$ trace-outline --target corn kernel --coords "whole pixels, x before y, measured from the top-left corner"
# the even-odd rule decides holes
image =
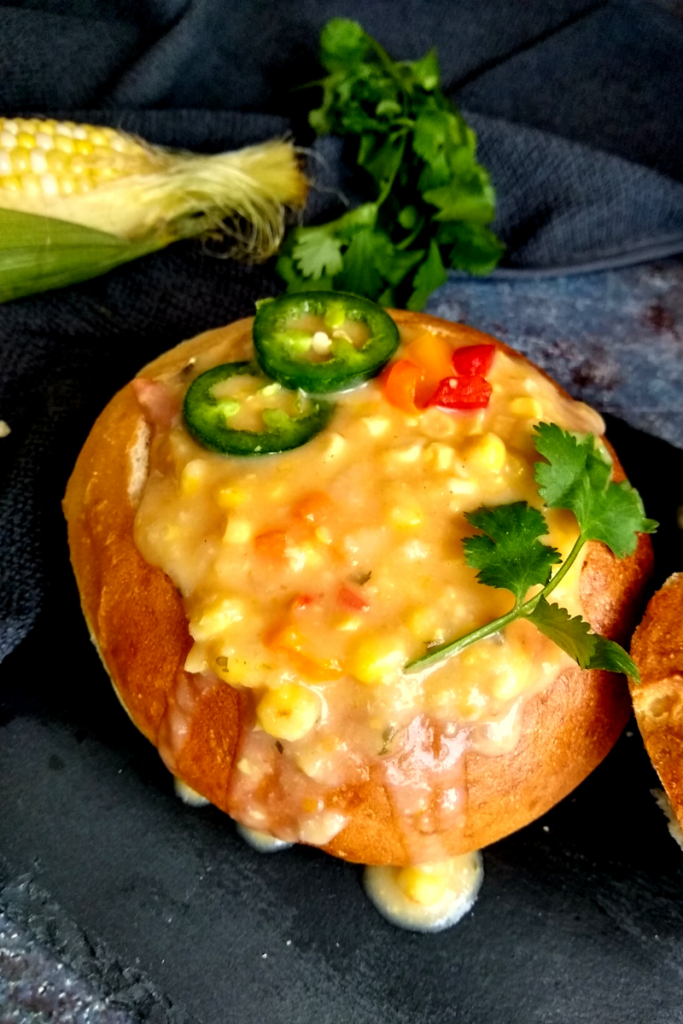
[[[16,138],[16,145],[22,147],[27,150],[32,150],[35,146],[35,140],[33,135],[26,131],[22,132],[19,132]]]
[[[0,184],[3,189],[14,192],[21,192],[21,183],[19,179],[16,175],[3,176],[0,180]]]
[[[191,497],[197,494],[201,487],[205,472],[205,462],[198,458],[187,463],[182,470],[180,482],[180,490],[184,497]]]
[[[207,661],[205,652],[203,648],[200,644],[195,643],[189,651],[184,664],[185,671],[192,673],[202,673],[207,667]]]
[[[329,462],[337,460],[343,453],[347,446],[345,438],[336,433],[331,433],[328,438],[327,445],[322,455],[322,461]]]
[[[430,607],[425,606],[413,609],[406,617],[406,624],[408,628],[415,637],[423,642],[441,639],[438,627],[438,617],[436,611]]]
[[[315,531],[315,536],[318,541],[323,544],[328,545],[332,544],[332,537],[331,533],[327,527],[323,526],[318,526]]]
[[[322,554],[314,544],[308,543],[303,543],[299,548],[305,566],[309,568],[321,568],[325,560]]]
[[[506,455],[506,448],[504,442],[497,434],[489,432],[471,443],[464,456],[465,462],[471,469],[486,472],[500,472],[505,463]]]
[[[243,544],[247,543],[252,539],[253,533],[253,527],[250,521],[245,519],[231,516],[228,520],[223,538],[224,543],[237,544]]]
[[[419,866],[410,866],[402,868],[398,873],[397,884],[408,898],[424,906],[431,906],[439,902],[445,896],[448,886],[448,874],[446,865],[438,864],[427,864]]]
[[[492,692],[494,697],[501,701],[509,701],[524,691],[528,684],[530,672],[530,665],[527,657],[520,652],[508,654],[505,666],[500,665],[500,670],[493,675],[492,684]]]
[[[247,500],[247,494],[242,488],[235,486],[227,486],[219,489],[216,496],[216,501],[220,508],[225,509],[234,509],[238,507]]]
[[[34,173],[39,175],[44,173],[47,171],[48,167],[46,155],[42,149],[35,149],[30,152],[29,157],[31,169]]]
[[[195,641],[205,641],[229,628],[243,619],[244,615],[244,606],[240,600],[233,598],[223,598],[205,607],[198,619],[190,620],[189,631]]]
[[[18,175],[25,173],[30,170],[30,151],[23,147],[17,147],[11,151],[11,159],[13,172]]]
[[[389,522],[394,526],[400,528],[411,528],[419,525],[422,521],[423,517],[421,507],[416,503],[404,503],[393,507],[390,511],[389,516]]]
[[[107,146],[109,142],[107,133],[100,129],[96,128],[90,131],[90,140],[94,146]]]
[[[34,174],[26,173],[21,176],[21,182],[22,190],[25,196],[33,198],[41,196],[42,194],[39,178]]]
[[[341,615],[333,620],[333,627],[339,631],[354,632],[362,625],[363,621],[359,616],[350,614]]]
[[[40,183],[43,195],[46,196],[54,196],[59,194],[59,184],[55,175],[50,173],[46,173],[40,176]]]
[[[447,480],[446,485],[450,494],[457,495],[468,495],[472,494],[476,491],[477,487],[476,483],[471,480],[465,480],[455,477],[454,477]]]
[[[510,403],[509,409],[514,415],[535,420],[539,420],[543,414],[543,409],[541,404],[537,399],[527,396],[514,398]]]
[[[257,718],[264,731],[277,738],[292,741],[298,740],[309,732],[315,725],[320,713],[320,700],[315,692],[298,684],[292,683],[268,690],[257,706]]]
[[[67,162],[64,154],[54,149],[45,154],[46,162],[48,169],[55,174],[63,174],[66,170],[66,166]]]
[[[421,455],[423,449],[421,444],[410,445],[394,449],[387,454],[397,463],[408,464],[417,462]]]
[[[375,686],[389,681],[403,665],[406,659],[406,655],[400,640],[394,636],[388,635],[380,635],[364,639],[359,642],[351,652],[348,668],[349,672],[361,682],[370,686]]]
[[[37,148],[45,151],[50,150],[54,147],[54,141],[52,136],[49,132],[43,131],[36,132],[35,140]]]
[[[0,177],[6,176],[12,174],[12,163],[9,154],[0,148]]]
[[[430,438],[437,440],[444,439],[451,436],[455,433],[456,426],[452,416],[435,407],[430,407],[423,414],[420,421],[420,429],[423,434]]]
[[[440,442],[431,442],[425,449],[425,459],[431,467],[438,472],[443,472],[447,471],[453,466],[455,455],[453,448]]]
[[[57,134],[54,139],[55,149],[67,154],[72,154],[75,148],[73,139],[62,134]]]
[[[0,132],[0,146],[4,149],[15,149],[17,142],[15,135],[5,130]]]
[[[390,425],[390,421],[387,417],[373,416],[367,416],[369,417],[364,417],[362,421],[371,437],[378,437],[383,435],[387,430]]]
[[[230,653],[223,656],[227,658],[227,678],[231,685],[241,685],[249,688],[263,685],[264,670],[262,665],[254,659],[241,655]]]

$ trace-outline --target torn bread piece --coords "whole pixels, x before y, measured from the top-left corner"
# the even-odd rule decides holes
[[[683,826],[683,572],[671,576],[649,602],[644,618],[635,632],[631,647],[631,654],[639,669],[643,681],[640,685],[630,682],[631,695],[638,725],[649,755],[663,785],[679,828]],[[672,828],[672,835],[679,841]]]

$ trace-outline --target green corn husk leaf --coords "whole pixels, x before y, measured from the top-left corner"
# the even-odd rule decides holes
[[[138,241],[131,241],[73,223],[52,218],[0,208],[0,303],[46,290],[63,287],[101,275],[121,264],[165,246],[171,239],[162,236]]]

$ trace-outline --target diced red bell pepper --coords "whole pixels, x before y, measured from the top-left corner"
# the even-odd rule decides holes
[[[299,594],[294,597],[290,603],[290,611],[293,613],[297,613],[305,611],[316,603],[316,598],[308,594]]]
[[[347,609],[357,611],[366,611],[370,609],[370,604],[365,597],[343,583],[338,591],[337,600],[340,605]]]
[[[470,376],[449,377],[441,381],[428,404],[432,406],[438,406],[446,409],[467,410],[480,409],[488,406],[492,391],[492,386],[483,376],[477,375]]]
[[[485,376],[491,368],[495,354],[496,349],[495,345],[482,344],[462,347],[455,350],[452,355],[451,361],[457,375],[462,376]]]

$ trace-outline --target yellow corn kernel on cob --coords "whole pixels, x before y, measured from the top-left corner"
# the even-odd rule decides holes
[[[128,238],[140,238],[160,222],[202,216],[207,219],[202,228],[215,226],[225,218],[242,217],[263,230],[269,255],[280,241],[282,205],[302,205],[307,189],[290,142],[276,140],[230,153],[208,156],[167,151],[110,128],[49,120],[0,118],[0,205],[9,209],[52,216]],[[194,226],[182,234],[198,234]]]
[[[229,253],[254,260],[268,258],[281,243],[287,207],[301,207],[306,200],[307,186],[292,143],[276,139],[233,152],[209,156],[165,150],[111,128],[41,119],[0,118],[0,300],[85,279],[178,239],[196,236],[230,239]],[[105,238],[75,231],[75,226],[104,234]]]

